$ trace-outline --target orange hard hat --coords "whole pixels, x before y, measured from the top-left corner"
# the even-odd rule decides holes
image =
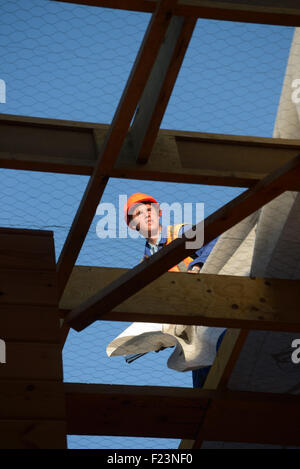
[[[157,204],[157,205],[159,209],[159,216],[161,216],[161,211],[159,205],[159,204],[152,196],[142,193],[133,193],[128,199],[124,206],[124,210],[125,220],[128,226],[129,222],[128,213],[131,207],[140,203],[152,203]]]

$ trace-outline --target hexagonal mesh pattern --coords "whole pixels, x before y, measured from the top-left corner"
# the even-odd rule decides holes
[[[149,14],[121,11],[42,0],[12,0],[0,4],[0,43],[2,54],[0,77],[6,84],[5,99],[0,104],[0,113],[110,124],[150,18]],[[162,128],[271,137],[293,32],[292,28],[234,23],[223,21],[198,20],[197,25],[162,123]],[[57,260],[88,181],[88,176],[70,175],[0,169],[1,203],[0,226],[53,230]],[[122,357],[107,358],[105,350],[107,344],[130,324],[104,321],[95,323],[79,334],[71,330],[64,351],[64,380],[70,382],[180,386],[192,387],[191,372],[181,373],[167,368],[166,362],[171,350],[148,354],[128,366]],[[101,202],[114,204],[118,208],[120,194],[129,195],[136,191],[150,193],[161,202],[204,203],[206,217],[245,189],[143,181],[110,179]],[[127,238],[98,238],[95,230],[100,217],[96,214],[76,263],[82,265],[132,268],[142,258],[144,241]],[[179,441],[162,439],[70,436],[68,442],[70,448],[177,448]]]

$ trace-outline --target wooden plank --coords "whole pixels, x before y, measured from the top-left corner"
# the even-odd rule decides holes
[[[22,381],[14,380],[7,381],[1,379],[0,392],[0,421],[6,419],[41,419],[46,420],[53,419],[65,419],[66,415],[63,383],[55,381],[46,381],[26,380]]]
[[[3,305],[31,303],[37,303],[49,305],[57,305],[57,292],[53,232],[49,231],[0,228],[0,321],[3,322],[4,329],[12,323],[8,321],[7,313],[3,309]]]
[[[68,314],[66,320],[70,326],[77,330],[81,330],[106,313],[152,282],[173,266],[177,264],[193,252],[199,249],[199,244],[193,249],[186,249],[186,242],[192,239],[192,229],[181,237],[177,239],[145,261],[141,263],[105,288]],[[300,173],[300,155],[279,169],[273,172],[254,187],[246,191],[205,219],[196,226],[196,232],[204,232],[204,245],[209,242],[285,191],[287,181],[295,181],[299,179]]]
[[[26,246],[29,252],[35,253],[37,249],[39,253],[41,249],[45,249],[45,244],[49,243],[48,244],[48,250],[54,249],[53,235],[53,231],[45,230],[24,229],[14,228],[0,227],[0,236],[3,237],[3,245],[6,247],[10,247],[14,240],[16,244],[23,242],[25,243],[24,249]],[[30,238],[34,239],[36,243],[31,243],[29,240]]]
[[[249,330],[231,329],[227,329],[226,333],[223,339],[213,364],[202,388],[205,389],[226,390],[227,384],[242,348],[248,336]],[[182,440],[179,446],[179,449],[200,449],[205,438],[205,433],[203,430],[203,426],[205,423],[205,419],[203,419],[196,435],[195,440]],[[205,418],[209,418],[207,415]]]
[[[241,350],[249,334],[249,330],[245,329],[228,329],[217,354],[215,361],[205,382],[205,389],[218,389],[225,390],[228,382]]]
[[[162,45],[138,106],[131,128],[128,141],[129,148],[125,148],[125,151],[133,152],[138,163],[144,163],[148,160],[156,138],[175,83],[196,24],[196,19],[192,18],[185,19],[182,17],[173,17],[171,21],[164,41]]]
[[[57,305],[57,286],[56,282],[55,271],[39,270],[32,270],[6,269],[0,268],[0,308],[7,304],[24,304]],[[28,262],[30,267],[30,257]]]
[[[218,327],[241,327],[262,330],[300,331],[300,323],[299,310],[300,296],[299,281],[283,279],[270,279],[206,274],[194,275],[167,272],[148,285],[140,291],[117,306],[111,312],[103,313],[100,319],[114,321],[150,322],[203,325]],[[127,269],[75,266],[59,305],[60,310],[64,310],[65,316],[72,309],[77,307],[99,291],[129,272]]]
[[[12,154],[8,152],[0,152],[0,166],[1,168],[22,170],[68,174],[87,175],[91,175],[95,166],[94,160],[82,159],[75,160],[72,157],[68,158],[60,158],[52,157],[50,158],[46,155],[40,154],[36,155],[21,153],[16,153]]]
[[[282,0],[220,0],[216,1],[204,0],[181,0],[175,10],[175,14],[179,16],[189,16],[212,19],[243,22],[294,26],[300,26],[300,18],[299,3],[295,0],[286,1],[283,6]],[[118,9],[138,11],[150,13],[154,11],[158,0],[51,0],[54,1],[61,1],[78,4],[112,8]]]
[[[59,343],[60,339],[59,330],[59,315],[57,306],[44,306],[29,304],[8,304],[0,306],[0,337],[5,340],[18,341],[44,342],[53,343]]]
[[[224,395],[224,399],[217,402],[212,401],[211,405],[207,412],[202,431],[205,441],[244,442],[251,443],[296,446],[300,446],[300,439],[296,421],[299,410],[299,405],[294,398],[299,396],[270,393],[271,394],[249,392],[242,401],[235,392],[229,391]],[[235,399],[234,404],[230,399]],[[259,396],[259,394],[265,394],[265,396]]]
[[[3,338],[9,340],[37,340],[58,341],[59,323],[57,304],[57,292],[53,232],[49,231],[0,228],[0,235],[0,316],[0,330]]]
[[[6,343],[6,363],[0,365],[0,381],[5,380],[20,380],[24,379],[37,380],[52,380],[56,381],[61,380],[63,375],[62,370],[62,365],[61,348],[59,344],[47,343],[41,343],[35,342],[31,343],[23,342],[15,342],[7,340]]]
[[[112,167],[121,149],[139,100],[150,74],[171,19],[175,0],[160,0],[149,24],[134,64],[113,119],[98,159],[97,164],[86,189],[59,258],[57,268],[58,274],[59,292],[61,296],[72,270],[94,216],[97,206],[105,188],[108,178],[102,174],[104,170]]]
[[[102,125],[83,122],[69,121],[58,119],[52,119],[38,118],[5,114],[0,114],[0,124],[1,134],[7,135],[7,138],[1,140],[0,155],[0,159],[1,167],[5,168],[64,173],[73,174],[81,174],[90,175],[93,171],[97,157],[97,150],[93,135],[93,130],[95,126],[102,129]],[[106,134],[110,125],[104,125],[104,131]]]
[[[0,233],[0,264],[1,268],[35,270],[51,270],[55,273],[55,265],[54,250],[50,249],[49,242],[49,238],[45,236],[22,235],[22,234],[15,235],[11,233]],[[53,232],[51,232],[51,236],[53,237]]]
[[[300,146],[297,140],[212,134],[207,133],[165,130],[160,130],[152,151],[150,159],[145,165],[138,164],[132,151],[122,151],[117,160],[114,167],[103,170],[103,174],[108,177],[120,177],[130,179],[153,180],[199,184],[226,185],[237,187],[251,187],[270,172],[279,167],[300,153]],[[31,146],[35,143],[38,147],[40,141],[45,140],[45,145],[50,147],[57,131],[61,128],[64,134],[78,135],[75,140],[85,158],[73,158],[69,151],[63,151],[68,142],[63,142],[59,149],[61,157],[53,156],[39,148],[39,154],[19,153],[14,152],[14,140],[10,139],[5,152],[0,151],[0,165],[7,168],[88,175],[92,174],[96,161],[94,153],[89,152],[80,136],[86,132],[92,134],[96,154],[100,152],[107,135],[109,126],[104,124],[94,124],[51,119],[31,118],[19,116],[0,115],[0,131],[4,130],[7,123],[17,132],[19,126],[28,128],[27,139],[32,139]],[[298,190],[300,184],[296,182],[296,187],[289,186],[289,190]],[[26,142],[22,141],[22,148],[26,148]]]
[[[163,387],[107,385],[65,383],[67,418],[67,434],[106,435],[177,438],[183,437],[188,438],[196,436],[201,419],[205,417],[205,436],[209,439],[219,441],[251,442],[295,445],[300,443],[300,436],[297,430],[300,413],[300,396],[267,393],[228,391],[226,392],[200,389]]]
[[[19,236],[25,236],[23,235],[29,236],[44,237],[53,238],[53,232],[48,230],[41,230],[18,228],[14,228],[0,227],[0,235],[7,235],[7,234],[18,237],[16,239],[16,240],[20,240]],[[39,241],[35,238],[37,243]]]
[[[35,420],[15,420],[0,420],[0,432],[1,436],[0,441],[0,449],[66,449],[67,445],[66,438],[66,422],[58,420],[57,421]]]
[[[195,395],[192,389],[164,387],[102,385],[98,384],[92,385],[86,384],[64,383],[66,400],[67,424],[67,433],[70,434],[148,436],[170,438],[178,438],[181,434],[193,435],[204,412],[208,402],[206,396],[202,399]]]
[[[66,448],[65,400],[62,379],[63,377],[58,308],[53,232],[46,231],[9,229],[1,228],[0,233],[0,243],[1,247],[0,258],[0,329],[5,348],[5,362],[0,364],[0,447],[4,449],[35,448]]]
[[[71,157],[75,160],[88,158],[95,161],[97,156],[92,133],[92,129],[84,126],[74,128],[69,121],[69,126],[55,125],[55,120],[52,121],[52,125],[47,125],[39,126],[37,119],[35,124],[24,121],[18,122],[8,119],[2,116],[1,121],[1,152],[9,152],[18,155],[18,154],[45,155],[50,159],[52,158]]]
[[[225,390],[226,388],[232,372],[237,361],[240,353],[246,341],[249,334],[249,330],[243,329],[228,329],[221,345],[214,363],[210,371],[204,384],[204,389],[212,389]],[[200,427],[191,447],[193,449],[200,449],[204,440],[207,436],[206,428],[209,423],[205,420],[210,418],[210,412],[208,414],[203,422],[203,427]]]
[[[62,350],[64,346],[68,336],[70,328],[69,327],[66,323],[65,325],[63,318],[61,319],[60,336],[60,345]]]
[[[143,165],[136,163],[134,153],[129,151],[121,154],[118,159],[115,166],[109,174],[113,177],[189,183],[198,184],[225,185],[239,187],[249,187],[253,186],[268,174],[293,158],[299,153],[299,147],[295,140],[271,139],[252,137],[236,136],[161,130],[155,143],[149,161]],[[288,189],[292,190],[299,190],[299,182],[295,181]]]
[[[88,175],[92,174],[97,157],[97,149],[93,134],[93,124],[53,119],[35,118],[24,116],[16,116],[0,114],[0,129],[3,136],[1,140],[0,153],[0,161],[1,167],[15,169],[19,169],[52,172],[62,172],[72,174],[83,174]],[[105,125],[105,133],[107,133],[109,126]]]

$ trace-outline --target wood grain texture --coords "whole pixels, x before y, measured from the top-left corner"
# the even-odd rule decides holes
[[[62,382],[52,381],[22,380],[24,381],[14,380],[1,380],[0,389],[0,420],[7,419],[57,419],[65,419],[65,413],[64,390]]]
[[[39,270],[4,269],[0,268],[0,308],[6,304],[36,304],[52,306],[57,305],[58,299],[55,270],[49,271],[43,269]],[[28,260],[29,269],[31,265],[31,260]]]
[[[270,172],[284,164],[300,153],[300,146],[297,140],[239,136],[182,131],[160,130],[159,131],[147,163],[142,164],[136,163],[136,154],[129,148],[121,152],[112,167],[103,169],[103,176],[147,180],[158,180],[162,181],[240,187],[251,187]],[[22,152],[16,150],[14,140],[9,140],[5,151],[0,151],[0,160],[2,167],[17,169],[88,175],[92,174],[97,162],[97,156],[100,152],[107,137],[109,126],[105,124],[95,124],[51,119],[31,118],[20,116],[0,115],[0,130],[4,132],[7,124],[16,132],[20,126],[29,130],[26,136],[27,142],[20,141]],[[60,128],[63,136],[67,136],[55,154],[50,154],[48,149],[53,145],[53,139]],[[75,156],[68,149],[68,133],[74,135],[77,147],[82,157]],[[81,136],[87,134],[92,138],[94,150],[90,152]],[[290,190],[299,190],[299,182],[287,188]],[[37,148],[41,139],[46,149]],[[30,152],[30,148],[36,145],[35,152]]]
[[[0,419],[0,432],[1,436],[0,441],[0,449],[66,449],[67,444],[66,437],[66,425],[65,421],[45,420],[28,420]]]
[[[132,124],[129,135],[130,151],[134,152],[138,163],[146,163],[149,158],[174,86],[186,52],[196,24],[196,18],[186,18],[175,16],[171,21],[164,41],[138,106],[135,118]]]
[[[6,363],[0,365],[0,380],[16,379],[20,380],[25,379],[48,380],[58,381],[62,379],[62,361],[60,345],[59,344],[31,342],[13,342],[8,339],[6,341]]]
[[[203,385],[202,389],[219,390],[226,391],[228,381],[236,363],[240,353],[249,334],[249,330],[242,329],[227,329],[226,333],[223,339],[213,364]],[[206,424],[206,419],[210,418],[209,412],[199,424],[198,430],[194,440],[181,440],[179,447],[181,449],[201,449],[202,444],[206,437],[205,431],[203,429]]]
[[[183,388],[140,386],[102,385],[65,383],[67,410],[67,434],[104,435],[177,438],[194,438],[197,434],[200,420],[204,418],[203,434],[207,440],[284,444],[295,445],[300,443],[299,433],[297,429],[300,412],[300,403],[299,396],[265,393],[228,391],[219,391]]]
[[[65,398],[62,380],[63,376],[60,340],[60,326],[58,310],[57,284],[53,232],[48,231],[0,228],[0,335],[5,347],[5,359],[0,365],[0,449],[26,449],[66,448]]]
[[[300,331],[300,320],[298,306],[300,299],[299,281],[295,280],[255,278],[206,274],[193,275],[180,273],[168,272],[152,282],[143,289],[117,306],[110,312],[99,315],[99,319],[115,321],[150,322],[203,325],[222,327],[242,327],[261,330],[271,330]],[[127,269],[75,266],[59,306],[66,313],[86,301],[97,292],[123,276],[129,271]]]
[[[11,304],[0,305],[0,337],[5,340],[9,340],[18,342],[23,341],[57,343],[60,341],[59,321],[59,314],[57,306],[44,306],[32,304],[17,304],[13,303]]]

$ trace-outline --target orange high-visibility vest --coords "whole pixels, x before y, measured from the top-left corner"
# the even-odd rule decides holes
[[[167,226],[167,238],[166,245],[167,245],[174,240],[178,238],[178,234],[183,225],[184,224],[178,224],[176,225],[171,225]],[[194,260],[192,257],[187,257],[182,261],[178,264],[170,269],[169,268],[169,272],[186,272],[190,263]]]

